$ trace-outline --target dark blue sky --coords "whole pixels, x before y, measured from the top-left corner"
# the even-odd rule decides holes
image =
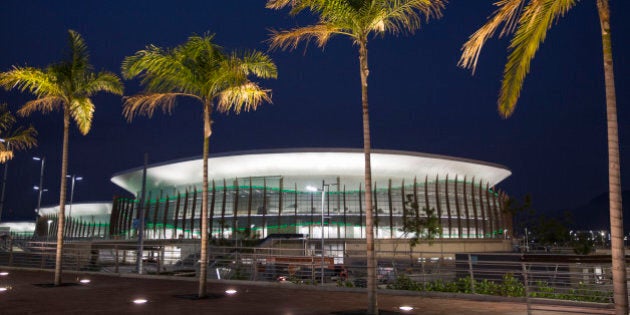
[[[583,0],[552,29],[534,60],[515,114],[508,120],[500,119],[495,108],[508,40],[491,40],[482,53],[476,75],[456,67],[461,46],[492,12],[491,1],[452,0],[441,19],[431,21],[413,36],[374,38],[369,45],[370,79],[369,83],[373,148],[417,151],[475,159],[502,164],[513,170],[513,175],[498,186],[514,196],[532,193],[535,208],[544,211],[570,208],[584,203],[607,190],[607,165],[605,107],[600,35],[595,0]],[[27,1],[5,0],[0,5],[0,71],[6,71],[13,65],[45,66],[60,59],[66,43],[67,29],[74,29],[86,38],[94,68],[118,72],[122,59],[151,44],[170,48],[183,42],[193,33],[216,32],[216,42],[228,49],[267,49],[268,28],[285,28],[309,23],[313,20],[304,16],[293,18],[282,12],[264,9],[264,1],[177,1],[148,0],[72,1]],[[346,38],[336,38],[323,50],[313,47],[292,52],[271,52],[279,70],[279,79],[261,83],[273,91],[274,104],[261,107],[257,112],[215,117],[210,153],[260,149],[306,147],[362,147],[362,136],[357,49]],[[113,173],[140,166],[145,152],[150,154],[150,163],[201,155],[202,108],[196,103],[180,102],[172,116],[157,114],[153,119],[139,118],[129,125],[121,115],[121,97],[100,94],[94,98],[96,111],[92,129],[88,136],[81,136],[74,126],[71,133],[69,173],[85,176],[75,189],[75,202],[108,201],[122,192],[109,181]],[[28,119],[40,132],[38,148],[18,155],[10,164],[4,220],[32,218],[37,195],[31,188],[38,182],[39,164],[30,158],[34,155],[45,155],[47,159],[43,205],[58,204],[62,125],[61,113],[56,112],[44,116],[36,113]],[[623,184],[627,187],[630,180],[628,162],[630,129],[630,93],[628,87],[630,75],[630,21],[622,19],[622,12],[630,12],[630,0],[611,0],[613,39],[619,117]],[[16,111],[31,95],[0,91],[0,99]],[[126,95],[139,91],[137,82],[126,82]]]

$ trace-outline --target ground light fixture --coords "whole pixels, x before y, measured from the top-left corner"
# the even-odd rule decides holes
[[[7,272],[0,272],[0,276],[6,276],[10,274]]]
[[[399,309],[402,311],[409,312],[407,311],[412,311],[414,308],[412,306],[402,305],[404,306],[400,306]]]
[[[139,299],[134,299],[132,302],[137,305],[141,305],[147,303],[148,301],[147,299],[141,298],[137,298]]]
[[[229,290],[225,290],[225,293],[228,295],[233,295],[237,293],[238,291],[234,289],[227,289]]]
[[[81,283],[84,284],[88,284],[92,281],[90,279],[84,278],[78,281]]]

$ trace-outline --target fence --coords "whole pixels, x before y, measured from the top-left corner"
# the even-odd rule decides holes
[[[563,301],[577,301],[595,303],[604,310],[612,306],[612,293],[610,257],[554,255],[428,253],[409,251],[378,251],[376,272],[379,289],[408,290],[427,292],[443,292],[524,298],[531,307],[541,303],[559,304]],[[341,250],[341,254],[327,249],[322,257],[318,243],[305,240],[267,244],[274,247],[250,247],[215,244],[210,246],[208,261],[208,279],[221,279],[282,282],[287,281],[302,285],[315,285],[349,287],[366,287],[367,275],[365,252]],[[63,270],[111,273],[138,273],[138,244],[120,241],[67,241],[64,246]],[[196,277],[199,270],[199,240],[180,240],[168,242],[146,242],[142,252],[142,273],[180,277]],[[0,253],[0,266],[54,269],[55,243],[23,240],[10,244],[4,243]]]

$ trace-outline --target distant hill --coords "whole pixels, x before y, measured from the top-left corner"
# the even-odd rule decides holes
[[[597,196],[590,201],[588,203],[569,210],[572,216],[573,223],[569,228],[583,230],[608,230],[610,225],[609,214],[609,201],[608,194],[607,192]],[[626,205],[628,205],[630,201],[630,190],[622,191],[622,198],[624,205],[623,209],[627,209]],[[624,211],[624,231],[630,231],[630,213]],[[565,211],[556,211],[557,215],[562,215]]]

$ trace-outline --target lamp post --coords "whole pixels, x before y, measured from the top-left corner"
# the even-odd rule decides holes
[[[37,211],[37,216],[41,215],[40,214],[41,204],[42,194],[44,190],[43,184],[43,180],[45,163],[45,157],[33,157],[33,160],[42,162],[41,163],[40,172],[40,177],[38,189],[38,196]]]
[[[2,188],[0,198],[0,220],[1,222],[2,211],[3,211],[5,196],[5,190],[7,178],[8,162],[7,160],[4,164],[4,168],[2,182]],[[10,150],[10,143],[8,142],[7,141],[6,148]],[[0,142],[5,143],[5,139],[1,138],[0,137]]]
[[[72,209],[73,199],[75,184],[76,181],[81,181],[83,178],[79,176],[78,178],[75,174],[71,175],[66,175],[67,178],[71,178],[71,190],[69,206],[69,210],[68,217],[72,218]]]
[[[325,202],[325,198],[327,189],[332,185],[337,185],[335,184],[326,184],[323,179],[321,190],[313,186],[307,186],[306,189],[313,192],[321,191],[321,285],[325,284],[324,283],[324,220]]]

